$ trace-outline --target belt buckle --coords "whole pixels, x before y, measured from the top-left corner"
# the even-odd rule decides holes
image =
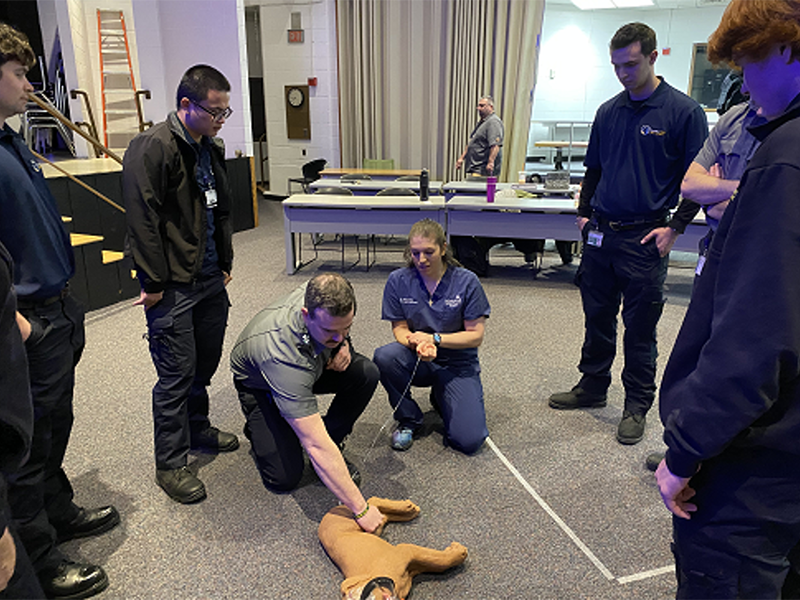
[[[611,230],[616,231],[620,231],[624,228],[624,223],[620,221],[608,221],[608,225]]]

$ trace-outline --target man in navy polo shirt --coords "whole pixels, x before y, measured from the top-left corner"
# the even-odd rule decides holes
[[[27,93],[34,91],[25,74],[36,60],[25,35],[0,22],[0,240],[14,260],[14,284],[19,315],[18,322],[24,337],[34,411],[33,436],[29,458],[9,479],[8,499],[14,524],[48,597],[84,598],[98,593],[108,586],[108,577],[101,566],[70,562],[56,545],[62,541],[102,533],[116,526],[121,518],[113,505],[87,511],[73,503],[73,490],[62,465],[72,429],[75,370],[84,346],[84,309],[69,292],[68,282],[75,272],[73,251],[56,203],[41,172],[40,166],[21,138],[6,122],[9,117],[26,112]]]
[[[624,413],[617,430],[617,440],[624,444],[637,444],[644,436],[645,416],[655,399],[656,327],[664,305],[663,290],[670,248],[700,207],[684,200],[673,217],[669,212],[677,205],[682,177],[702,146],[708,132],[705,112],[696,102],[655,75],[656,33],[644,23],[629,23],[618,30],[610,42],[611,63],[625,90],[599,107],[591,132],[585,163],[587,167],[576,222],[582,232],[585,250],[575,281],[581,289],[586,331],[579,368],[582,378],[569,392],[553,394],[548,403],[556,410],[605,406],[616,349],[617,314],[622,300],[625,364],[622,374],[625,396]]]

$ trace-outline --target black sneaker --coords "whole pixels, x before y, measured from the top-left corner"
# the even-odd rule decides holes
[[[618,426],[617,437],[617,441],[622,444],[631,445],[638,443],[643,439],[644,434],[646,417],[642,414],[633,414],[628,411],[624,411],[623,416]]]
[[[660,463],[665,457],[665,453],[662,452],[650,453],[646,458],[646,468],[651,471],[656,471]]]
[[[191,434],[191,447],[196,449],[200,448],[218,452],[229,452],[234,451],[239,448],[239,442],[237,436],[231,433],[220,431],[217,427],[209,426],[208,428]]]
[[[171,498],[180,503],[187,504],[201,501],[206,498],[206,491],[204,485],[201,480],[194,475],[186,466],[177,469],[157,470],[156,475],[156,482],[167,494]]]
[[[606,394],[596,394],[588,392],[578,386],[574,386],[570,391],[551,395],[549,399],[549,406],[554,409],[567,410],[582,408],[600,408],[605,407],[607,403]]]

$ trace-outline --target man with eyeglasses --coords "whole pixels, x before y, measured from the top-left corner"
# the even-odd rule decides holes
[[[323,273],[258,313],[239,335],[231,354],[231,368],[242,409],[247,421],[244,432],[251,444],[251,452],[265,488],[279,492],[291,491],[300,483],[305,467],[303,449],[323,483],[353,514],[353,518],[364,531],[373,532],[383,523],[383,516],[378,508],[369,504],[358,489],[361,479],[358,470],[341,456],[344,441],[371,399],[379,381],[378,367],[370,360],[353,349],[349,334],[356,309],[355,294],[351,283],[338,273]],[[335,394],[324,417],[320,413],[317,394]]]
[[[222,73],[207,65],[194,65],[183,75],[177,91],[177,110],[169,114],[167,119],[135,137],[124,155],[123,186],[130,254],[134,262],[142,290],[135,304],[144,306],[148,330],[149,348],[158,376],[152,395],[155,441],[156,483],[174,500],[181,503],[199,502],[207,496],[204,484],[187,466],[189,450],[195,448],[218,452],[235,451],[240,445],[237,437],[211,426],[209,419],[209,398],[207,389],[220,361],[229,308],[226,286],[231,279],[232,251],[231,193],[225,168],[224,145],[216,135],[233,112],[229,106],[230,84]]]

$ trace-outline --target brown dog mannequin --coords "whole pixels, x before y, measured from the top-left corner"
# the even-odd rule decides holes
[[[443,551],[435,550],[411,544],[400,544],[394,546],[379,537],[388,521],[410,521],[418,516],[420,508],[409,500],[390,500],[373,497],[368,500],[371,506],[377,507],[385,517],[383,524],[373,533],[364,532],[355,521],[352,512],[343,505],[335,507],[324,516],[318,530],[319,539],[329,556],[342,572],[346,579],[341,586],[342,599],[360,598],[361,591],[367,583],[377,577],[387,577],[394,582],[397,597],[404,598],[410,593],[413,576],[425,572],[441,572],[463,563],[467,556],[467,549],[456,541]]]

